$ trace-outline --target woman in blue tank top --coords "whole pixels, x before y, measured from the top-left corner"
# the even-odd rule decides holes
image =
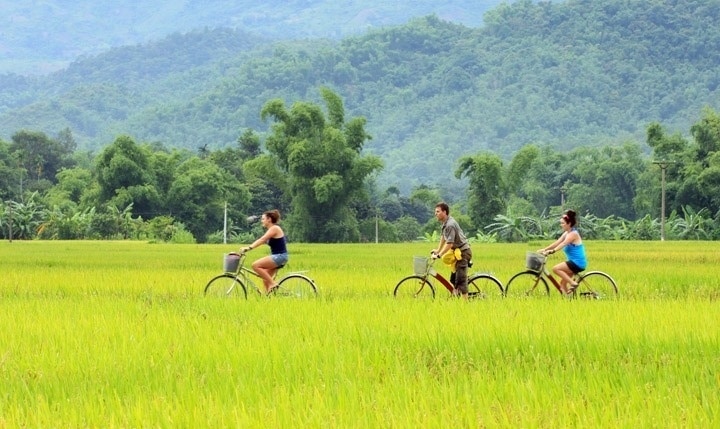
[[[255,272],[259,274],[263,281],[266,293],[271,292],[273,288],[277,287],[273,279],[278,269],[285,265],[288,261],[288,254],[284,232],[278,224],[280,218],[280,214],[278,210],[271,210],[263,213],[261,217],[261,223],[267,230],[264,235],[245,248],[241,249],[242,252],[246,252],[266,243],[270,246],[271,254],[261,258],[252,263],[252,267]]]
[[[577,285],[572,279],[573,276],[585,270],[587,266],[587,262],[584,245],[579,233],[576,228],[577,222],[576,214],[573,210],[568,210],[561,216],[560,223],[563,233],[559,239],[539,252],[545,254],[550,254],[560,249],[563,249],[567,258],[567,261],[559,263],[552,268],[552,271],[561,278],[560,285],[563,293],[569,294],[573,292]]]

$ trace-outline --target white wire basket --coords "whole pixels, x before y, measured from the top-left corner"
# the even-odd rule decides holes
[[[426,274],[428,266],[428,257],[414,256],[413,260],[413,264],[414,274],[422,276]]]

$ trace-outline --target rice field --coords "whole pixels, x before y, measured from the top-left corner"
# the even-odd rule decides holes
[[[31,427],[336,427],[349,428],[466,427],[470,428],[651,427],[717,427],[720,422],[720,275],[720,242],[587,242],[590,268],[611,273],[621,290],[620,300],[612,302],[568,300],[556,295],[531,299],[499,298],[464,303],[441,290],[434,301],[397,301],[390,295],[396,282],[412,272],[412,257],[427,254],[435,243],[389,244],[291,244],[288,271],[307,270],[321,291],[318,300],[267,298],[252,294],[246,299],[203,298],[204,283],[222,270],[222,255],[236,248],[229,245],[175,245],[128,242],[78,242],[17,241],[0,243],[0,324],[0,428]],[[524,267],[525,252],[543,244],[474,244],[474,270],[491,272],[504,282]],[[250,261],[267,251],[255,250]]]

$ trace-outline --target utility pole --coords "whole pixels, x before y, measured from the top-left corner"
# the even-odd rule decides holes
[[[224,211],[223,230],[223,244],[227,244],[227,201],[225,201],[224,206]]]
[[[653,163],[659,166],[661,170],[661,241],[665,241],[665,221],[666,203],[665,178],[666,174],[666,170],[670,164],[674,164],[674,161],[667,161],[664,160],[660,161],[653,161]]]
[[[8,222],[7,221],[8,225],[9,231],[8,229],[9,237],[9,242],[12,243],[13,237],[13,215],[12,206],[11,202],[7,201],[6,202],[7,206]]]
[[[378,213],[376,208],[375,219],[375,242],[376,244],[379,243],[379,218]]]
[[[567,189],[566,185],[562,185],[560,188],[561,196],[561,211],[563,211],[564,212],[565,196]]]

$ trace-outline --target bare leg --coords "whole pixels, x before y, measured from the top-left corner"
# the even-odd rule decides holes
[[[567,284],[574,284],[572,278],[574,274],[567,265],[566,262],[562,262],[555,265],[551,270],[562,279],[560,283],[563,293],[567,293],[568,289]]]
[[[275,286],[273,278],[277,270],[277,267],[273,261],[270,256],[266,256],[255,261],[252,265],[253,270],[262,278],[265,289],[265,293],[269,292],[271,288]]]

